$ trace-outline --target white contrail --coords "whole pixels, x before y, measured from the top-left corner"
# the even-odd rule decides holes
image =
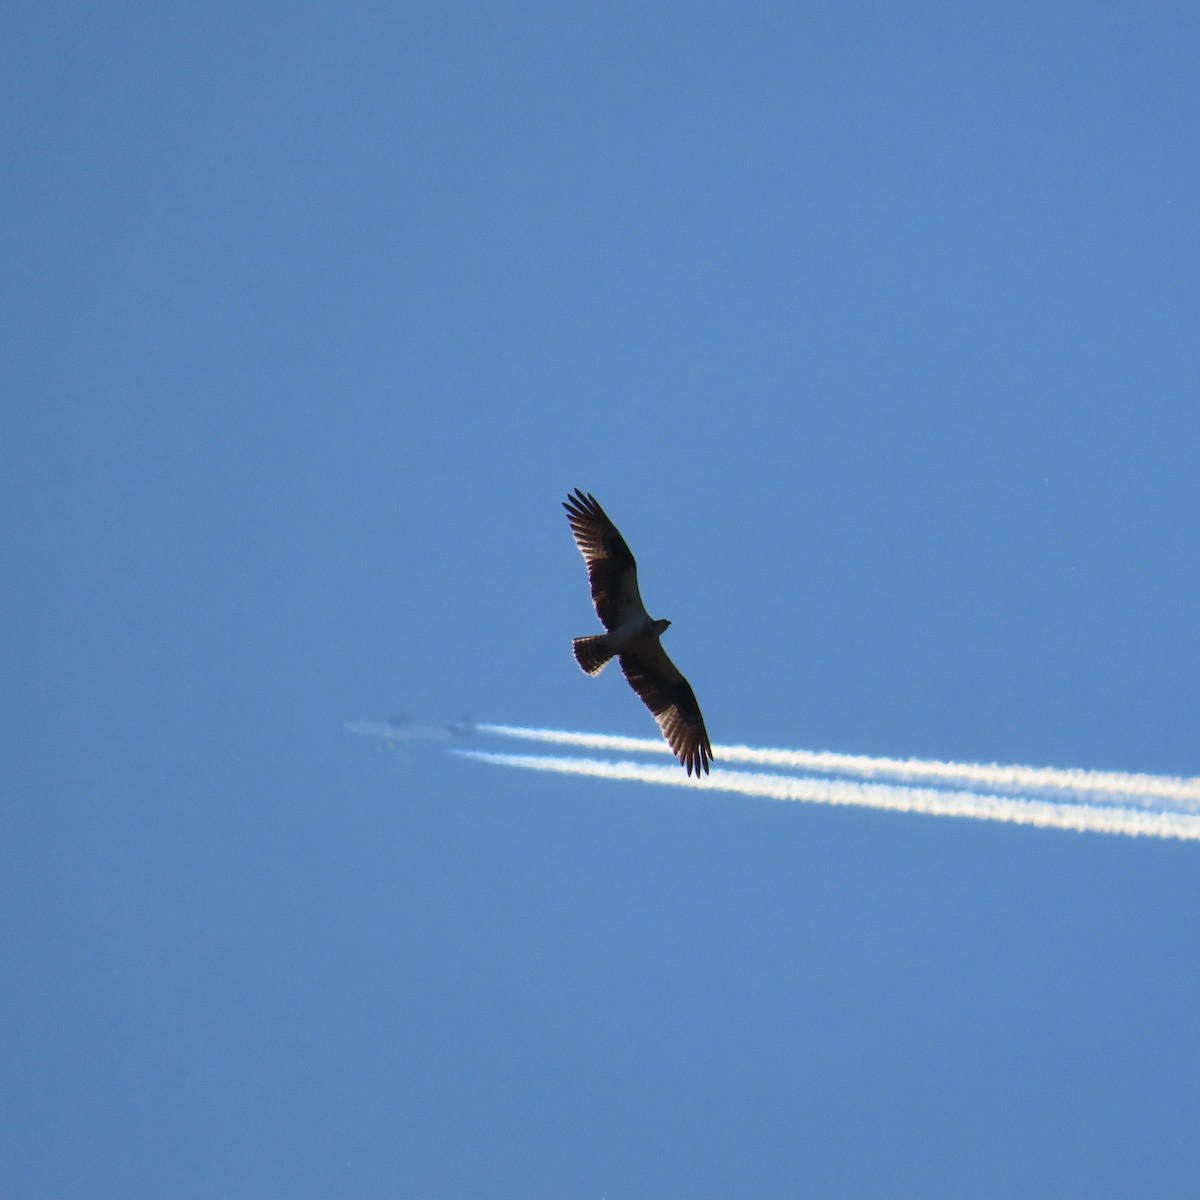
[[[736,745],[716,745],[713,754],[719,760],[798,769],[827,774],[847,775],[868,780],[886,780],[903,783],[966,784],[993,790],[1054,795],[1060,793],[1102,804],[1123,803],[1158,809],[1165,803],[1189,813],[1200,813],[1200,779],[1132,773],[878,757],[801,750],[767,749]],[[492,724],[479,724],[478,731],[511,738],[609,751],[671,753],[663,740]]]
[[[1080,803],[1056,803],[1043,800],[887,784],[820,779],[714,769],[708,777],[690,778],[676,766],[654,766],[629,761],[615,762],[585,758],[493,753],[475,750],[457,750],[457,754],[480,761],[524,769],[737,793],[776,800],[871,807],[877,809],[991,820],[1049,828],[1200,841],[1200,816],[1173,812],[1154,812],[1111,805],[1098,806]]]

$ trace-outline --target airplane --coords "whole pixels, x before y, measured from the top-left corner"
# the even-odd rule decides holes
[[[389,717],[386,722],[372,721],[344,721],[344,727],[351,732],[379,738],[381,748],[389,750],[407,750],[416,743],[444,741],[469,737],[475,732],[475,722],[470,717],[464,716],[446,726],[420,723],[410,714]]]

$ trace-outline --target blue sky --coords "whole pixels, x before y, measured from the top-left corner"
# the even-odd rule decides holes
[[[3,547],[11,584],[4,628],[0,1193],[15,1196],[1175,1197],[1195,1185],[1200,882],[1195,847],[528,775],[425,751],[406,765],[340,726],[397,712],[648,735],[651,720],[618,677],[584,678],[569,639],[597,627],[560,503],[572,486],[595,492],[635,548],[649,610],[674,621],[665,642],[696,688],[715,742],[1196,775],[1200,249],[1198,18],[1186,5],[932,5],[17,6],[3,17],[5,185]]]

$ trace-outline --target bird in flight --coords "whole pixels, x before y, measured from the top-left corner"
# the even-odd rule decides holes
[[[661,647],[660,636],[672,622],[650,617],[641,599],[637,579],[636,562],[625,541],[594,497],[577,489],[564,503],[576,543],[587,565],[594,605],[606,633],[573,639],[574,654],[581,668],[589,675],[596,675],[616,655],[627,681],[650,710],[669,745],[689,774],[708,773],[713,750],[692,688]]]

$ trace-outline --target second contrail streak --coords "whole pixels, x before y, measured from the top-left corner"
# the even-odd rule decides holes
[[[1062,803],[967,791],[957,791],[879,783],[797,777],[716,769],[707,777],[690,778],[674,767],[583,758],[497,753],[460,749],[457,754],[480,761],[522,769],[735,793],[783,801],[795,801],[992,820],[1047,828],[1200,841],[1200,816],[1175,812],[1154,812],[1109,804]]]

